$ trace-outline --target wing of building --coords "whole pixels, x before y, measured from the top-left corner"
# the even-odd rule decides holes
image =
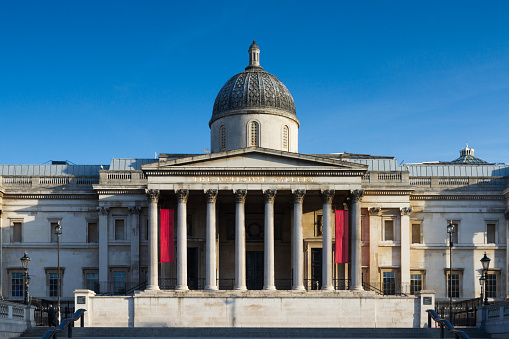
[[[243,290],[296,291],[369,290],[388,295],[413,294],[421,290],[435,290],[438,302],[449,300],[447,290],[456,301],[472,299],[480,296],[481,259],[485,252],[491,260],[486,294],[490,300],[504,300],[508,295],[508,166],[488,163],[474,156],[474,150],[466,146],[455,161],[399,165],[395,158],[362,154],[298,154],[298,120],[293,98],[281,81],[260,66],[258,47],[254,42],[249,49],[249,67],[226,82],[215,100],[211,121],[211,152],[207,154],[160,154],[158,159],[113,159],[109,165],[85,166],[58,162],[50,165],[0,165],[1,254],[0,289],[4,300],[23,300],[23,270],[20,260],[26,250],[30,259],[30,296],[56,302],[58,295],[58,266],[61,270],[61,299],[74,304],[74,290],[88,289],[100,294],[128,294],[136,290],[206,290]],[[454,225],[451,268],[451,252],[447,224]],[[53,231],[59,223],[63,228],[60,236]]]

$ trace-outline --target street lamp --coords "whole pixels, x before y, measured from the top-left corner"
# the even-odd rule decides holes
[[[491,259],[487,257],[486,253],[485,251],[483,258],[479,261],[481,261],[484,278],[484,305],[489,305],[487,294],[488,294],[487,288],[488,272],[489,266]]]
[[[25,250],[24,256],[20,258],[24,272],[24,283],[25,281],[24,288],[24,303],[27,304],[29,303],[29,285],[30,279],[28,273],[28,271],[29,263],[31,259],[27,256],[27,252]]]
[[[58,322],[60,325],[61,319],[60,305],[61,285],[60,262],[60,236],[62,233],[62,226],[60,225],[60,221],[58,221],[56,226],[55,227],[55,233],[57,236],[57,272],[58,276],[57,283],[57,314]]]
[[[452,256],[453,238],[453,234],[455,231],[455,229],[454,225],[451,220],[447,226],[447,232],[449,235],[450,260],[449,277],[449,320],[453,325],[452,310]]]
[[[483,301],[483,297],[484,299],[483,295],[484,295],[483,291],[485,280],[484,276],[482,273],[480,279],[479,277],[479,282],[481,287],[481,291],[480,298],[482,304]]]

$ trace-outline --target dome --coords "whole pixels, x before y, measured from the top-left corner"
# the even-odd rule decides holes
[[[250,61],[249,66],[242,72],[233,76],[220,90],[215,100],[212,117],[209,124],[222,117],[226,116],[254,112],[284,116],[298,122],[296,115],[294,100],[285,85],[275,76],[263,70],[259,63],[259,49],[254,41],[249,49]]]

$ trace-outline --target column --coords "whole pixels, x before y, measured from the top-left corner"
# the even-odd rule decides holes
[[[378,274],[379,276],[378,267],[378,250],[380,234],[380,218],[379,214],[382,208],[379,207],[368,207],[369,217],[369,223],[370,231],[369,233],[370,237],[369,241],[370,251],[370,259],[369,263],[370,277],[370,285],[375,286],[379,283]]]
[[[505,276],[506,288],[506,301],[509,297],[509,210],[508,208],[505,212],[505,226],[506,246],[506,257],[505,268],[505,272],[506,278]]]
[[[234,192],[236,203],[235,236],[235,290],[246,290],[246,266],[245,243],[245,199],[247,191],[242,189],[233,190]]]
[[[216,272],[216,204],[216,200],[218,192],[216,189],[203,190],[207,197],[206,231],[206,282],[205,289],[211,291],[218,290]]]
[[[147,290],[159,290],[158,281],[158,215],[157,206],[159,195],[159,190],[150,189],[146,189],[146,192],[149,204],[149,239],[148,248],[149,258]]]
[[[322,290],[334,290],[332,275],[332,224],[331,220],[332,216],[332,201],[334,196],[335,190],[321,190],[320,195],[323,205],[323,225],[322,248]]]
[[[303,202],[306,190],[302,189],[297,189],[292,191],[294,201],[293,236],[293,277],[292,290],[299,291],[306,291],[303,284],[304,274],[303,242],[303,235],[302,231],[303,227],[303,222],[302,218],[303,210]]]
[[[108,215],[109,207],[103,206],[98,206],[97,210],[99,214],[98,233],[99,239],[99,288],[101,293],[105,293],[108,292],[108,269],[109,265],[108,258]]]
[[[412,207],[404,207],[400,209],[401,214],[400,231],[401,240],[400,238],[400,246],[401,280],[401,293],[410,293],[410,214],[412,210]]]
[[[177,287],[176,289],[180,291],[184,291],[188,290],[187,277],[187,201],[189,193],[188,189],[179,189],[174,191],[178,199],[177,212]]]
[[[138,286],[140,280],[140,276],[139,249],[139,218],[141,211],[141,207],[134,206],[128,208],[130,216],[131,234],[131,282]]]
[[[363,190],[353,190],[350,195],[351,201],[351,219],[352,223],[351,232],[351,283],[350,290],[363,290],[362,281],[362,273],[361,250],[361,199],[364,192]]]
[[[265,226],[264,243],[264,290],[276,290],[275,286],[274,267],[274,202],[276,191],[275,189],[269,189],[262,191],[265,199],[265,209],[264,222]]]

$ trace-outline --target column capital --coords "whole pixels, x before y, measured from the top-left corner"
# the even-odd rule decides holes
[[[328,189],[326,190],[320,190],[320,196],[323,203],[332,204],[332,202],[335,192],[336,191],[332,189]]]
[[[273,203],[276,195],[277,191],[276,189],[265,189],[267,190],[262,190],[263,196],[264,194],[265,202],[268,203]]]
[[[134,214],[134,215],[142,213],[141,212],[142,208],[138,206],[130,206],[132,207],[128,207],[128,210],[129,214]]]
[[[372,207],[368,208],[368,211],[370,215],[375,216],[379,215],[379,214],[381,210],[381,208],[379,207]]]
[[[353,190],[350,192],[350,196],[352,203],[355,203],[360,202],[364,193],[364,190],[362,189],[358,189],[360,190]]]
[[[244,203],[246,198],[247,190],[243,189],[237,189],[233,191],[234,196],[235,194],[235,199],[237,203]]]
[[[216,189],[206,189],[205,188],[204,193],[207,197],[207,202],[210,203],[215,203],[217,198],[218,192],[218,190]]]
[[[291,191],[294,198],[294,203],[299,203],[299,204],[303,203],[304,198],[306,191],[305,189],[295,189]]]
[[[157,203],[158,202],[159,194],[159,190],[155,189],[146,189],[145,192],[147,196],[147,198],[149,202],[153,202]]]
[[[175,194],[179,203],[187,203],[187,201],[189,194],[189,190],[185,189],[175,189]]]
[[[109,207],[104,206],[101,206],[97,207],[97,212],[98,210],[99,214],[103,215],[107,215],[109,210]]]
[[[411,211],[412,213],[413,208],[411,207],[402,207],[400,210],[402,216],[405,216],[410,215]]]

